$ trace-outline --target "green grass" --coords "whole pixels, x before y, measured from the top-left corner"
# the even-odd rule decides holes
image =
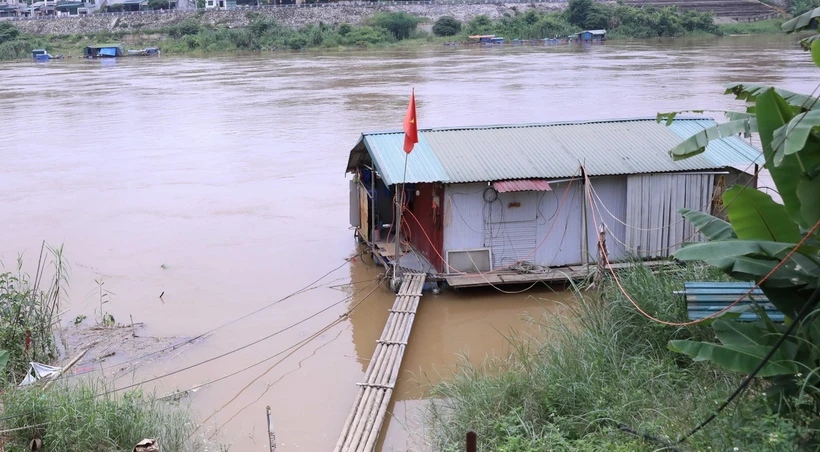
[[[619,430],[621,424],[658,437],[673,440],[706,418],[740,381],[740,375],[722,371],[707,363],[697,363],[667,350],[665,344],[672,338],[710,338],[706,326],[683,328],[656,324],[637,313],[609,280],[600,292],[577,293],[577,302],[564,317],[543,319],[540,334],[531,338],[511,337],[514,352],[508,359],[488,361],[477,369],[466,364],[450,381],[436,385],[430,411],[434,450],[453,451],[461,449],[465,432],[472,430],[478,434],[480,451],[581,450],[650,451],[662,448],[660,444],[647,442]],[[765,412],[765,405],[751,394],[741,398],[706,429],[689,440],[686,447],[699,450],[796,450],[798,439],[808,434],[805,425]],[[680,289],[686,280],[710,279],[719,274],[703,267],[680,268],[669,266],[656,275],[641,267],[622,273],[624,286],[650,314],[669,320],[686,319],[684,302],[672,300],[671,290]],[[757,385],[751,393],[762,390]]]
[[[762,21],[747,23],[723,24],[718,26],[718,30],[724,35],[741,34],[778,34],[782,33],[781,26],[784,21],[780,19],[772,19]]]
[[[130,452],[135,444],[145,438],[156,438],[164,452],[183,452],[197,450],[198,443],[188,438],[196,426],[191,417],[188,409],[170,404],[137,390],[115,395],[94,396],[112,388],[108,384],[78,381],[70,385],[63,384],[44,390],[40,387],[21,390],[10,388],[3,392],[2,400],[4,405],[2,429],[13,429],[26,426],[45,424],[41,427],[23,429],[9,433],[6,439],[6,450],[28,450],[28,443],[36,433],[40,434],[46,451],[55,452],[100,451],[123,451]]]

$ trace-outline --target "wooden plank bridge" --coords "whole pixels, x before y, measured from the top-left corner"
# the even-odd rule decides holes
[[[398,377],[400,367],[422,293],[426,275],[413,273],[404,275],[394,304],[390,311],[386,324],[364,376],[364,381],[358,384],[358,393],[350,413],[343,426],[341,434],[334,450],[336,452],[370,452],[375,450],[391,396]]]

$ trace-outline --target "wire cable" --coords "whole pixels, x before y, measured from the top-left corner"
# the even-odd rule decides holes
[[[264,337],[216,356],[207,359],[179,369],[129,385],[92,395],[81,400],[88,400],[105,395],[108,395],[130,389],[177,374],[181,373],[219,359],[257,344],[291,329],[315,317],[342,303],[351,299],[368,288],[370,288],[376,282],[373,282],[361,290],[355,293],[329,305],[322,309],[286,327],[280,329]],[[277,354],[267,358],[254,364],[212,381],[206,384],[211,384],[238,374],[275,357],[289,350],[292,346]],[[32,414],[34,412],[28,412],[8,416],[0,417],[0,422],[7,420]],[[347,311],[339,317],[344,318],[351,311]]]
[[[247,318],[248,318],[271,307],[303,293],[319,288],[315,285],[331,274],[337,271],[349,263],[351,259],[345,259],[343,263],[331,270],[327,272],[309,284],[296,291],[291,293],[240,317],[229,321],[203,333],[196,336],[171,345],[162,349],[151,352],[131,359],[104,367],[102,371],[132,363],[148,357],[160,354],[164,352],[176,350],[178,348],[196,341]],[[70,378],[89,373],[96,372],[96,370],[65,375],[65,378]]]

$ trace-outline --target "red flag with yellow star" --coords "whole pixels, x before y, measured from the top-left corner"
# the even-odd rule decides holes
[[[405,136],[403,149],[408,155],[413,149],[415,143],[418,143],[418,133],[416,117],[416,112],[414,94],[414,89],[411,93],[411,99],[406,114],[403,125]]]

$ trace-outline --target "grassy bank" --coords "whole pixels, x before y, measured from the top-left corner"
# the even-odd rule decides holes
[[[657,9],[652,7],[636,8],[630,6],[605,4],[588,0],[570,0],[567,10],[558,12],[545,12],[523,6],[513,8],[496,21],[479,15],[464,23],[450,17],[441,18],[433,25],[433,34],[418,30],[417,25],[427,19],[401,12],[376,14],[364,25],[317,23],[293,29],[255,12],[248,12],[249,26],[239,29],[200,23],[199,19],[188,19],[176,25],[156,30],[142,30],[138,32],[106,32],[86,35],[34,36],[21,33],[9,22],[0,22],[0,59],[16,59],[29,57],[31,49],[45,47],[53,54],[80,55],[83,47],[95,43],[128,40],[128,48],[159,46],[166,53],[178,54],[250,51],[357,48],[438,44],[448,41],[466,41],[471,34],[494,34],[509,39],[531,40],[564,36],[585,29],[607,29],[609,39],[673,37],[693,35],[720,35],[724,33],[747,33],[772,32],[777,26],[775,21],[715,27],[711,13],[682,12],[674,8]]]
[[[749,34],[782,34],[781,26],[784,20],[780,19],[772,19],[757,22],[747,23],[722,24],[718,26],[718,30],[724,35]]]
[[[184,452],[198,450],[198,443],[189,437],[196,427],[187,408],[173,405],[138,391],[132,391],[121,394],[110,394],[111,387],[105,384],[77,380],[71,384],[56,385],[46,391],[40,387],[24,390],[7,389],[3,394],[3,429],[16,429],[6,436],[6,450],[28,450],[29,441],[39,434],[47,451],[56,452],[91,451],[130,451],[140,441],[146,438],[157,439],[163,451]]]
[[[55,452],[82,451],[130,451],[143,438],[157,438],[163,450],[178,452],[195,450],[196,441],[188,438],[196,426],[192,418],[192,412],[186,408],[164,402],[139,390],[111,394],[111,384],[80,379],[64,378],[46,390],[40,383],[22,388],[17,387],[26,374],[30,361],[55,365],[58,357],[54,328],[60,324],[59,312],[68,278],[68,267],[61,248],[51,248],[44,245],[33,276],[25,272],[22,258],[7,272],[0,265],[0,395],[0,430],[4,431],[1,449],[12,451],[29,451],[29,442],[38,435],[43,440],[44,450]]]
[[[459,451],[466,431],[477,431],[481,451],[575,451],[653,451],[664,447],[622,431],[620,425],[673,441],[710,415],[738,384],[743,375],[722,371],[708,363],[696,362],[667,350],[666,343],[671,339],[693,338],[710,339],[710,329],[700,326],[683,328],[661,325],[648,320],[635,310],[609,280],[600,293],[581,293],[570,317],[544,319],[540,337],[510,339],[516,350],[509,359],[488,361],[481,369],[467,366],[449,382],[441,384],[434,391],[436,398],[431,409],[434,450]],[[696,450],[798,450],[800,442],[810,435],[809,420],[787,419],[771,413],[754,394],[764,390],[758,383],[749,394],[742,396],[708,427],[688,440],[686,447]],[[651,314],[664,319],[681,321],[687,318],[683,302],[673,300],[671,290],[681,289],[684,281],[722,279],[720,275],[702,267],[679,268],[667,267],[655,275],[640,266],[625,273],[623,279],[626,290]]]

